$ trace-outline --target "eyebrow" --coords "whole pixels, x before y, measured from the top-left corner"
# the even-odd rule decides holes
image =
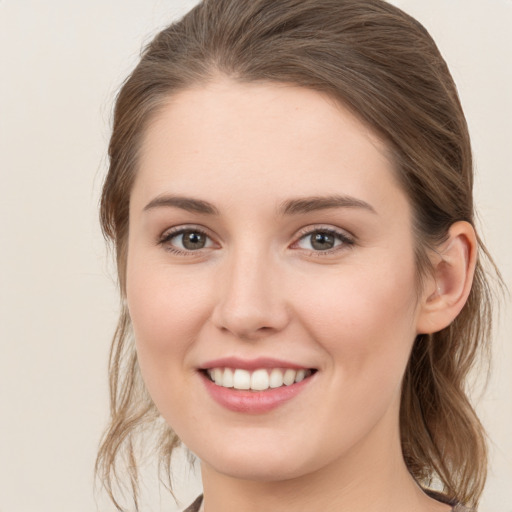
[[[194,213],[199,213],[213,215],[219,215],[219,212],[217,208],[209,202],[192,198],[180,196],[166,195],[156,197],[144,207],[144,212],[155,208],[164,207],[173,207],[182,209]]]
[[[360,208],[376,214],[376,210],[368,203],[364,201],[351,196],[341,195],[332,195],[330,196],[317,196],[292,199],[283,202],[280,206],[280,211],[283,215],[304,214],[314,211],[335,208]]]
[[[332,195],[328,196],[317,196],[296,198],[287,200],[281,203],[277,213],[284,215],[304,214],[315,211],[334,208],[360,208],[376,214],[375,210],[369,203],[351,196],[341,195]],[[162,207],[170,207],[179,208],[190,212],[211,215],[219,215],[219,210],[212,204],[206,201],[183,196],[165,195],[156,197],[152,200],[144,207],[144,211]]]

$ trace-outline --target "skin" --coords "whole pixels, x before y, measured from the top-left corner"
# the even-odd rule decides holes
[[[206,512],[245,511],[445,511],[451,508],[425,496],[409,474],[401,455],[398,420],[401,381],[415,336],[447,325],[459,311],[469,290],[474,251],[470,229],[463,222],[455,226],[436,264],[439,270],[421,291],[417,290],[410,205],[397,180],[384,143],[347,110],[317,92],[282,84],[240,84],[221,78],[206,86],[190,89],[173,96],[149,125],[141,150],[139,167],[131,195],[127,273],[127,300],[135,335],[140,368],[150,394],[163,417],[201,461]],[[225,356],[280,358],[318,371],[297,397],[271,411],[255,415],[233,412],[222,407],[207,394],[198,368],[207,361]],[[284,202],[303,197],[326,197],[335,194],[352,197],[370,206],[334,207],[284,215],[279,210]],[[170,195],[208,201],[219,213],[212,215],[154,202]],[[169,229],[183,227],[205,231],[208,240],[203,249],[185,251],[179,234],[169,240]],[[308,233],[328,228],[350,238],[323,252],[313,248]]]

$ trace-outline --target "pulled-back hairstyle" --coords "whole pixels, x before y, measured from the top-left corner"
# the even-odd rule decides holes
[[[416,242],[416,258],[419,288],[430,267],[426,251],[444,241],[453,222],[464,220],[474,225],[472,157],[467,125],[451,75],[437,47],[423,26],[399,9],[381,0],[205,0],[180,20],[159,33],[143,52],[140,62],[122,86],[116,101],[109,151],[110,166],[101,197],[101,221],[104,234],[115,245],[122,307],[110,354],[111,421],[103,439],[95,469],[119,510],[123,510],[113,495],[121,467],[127,468],[137,509],[138,481],[136,440],[145,428],[158,423],[161,433],[159,444],[161,465],[170,481],[170,457],[179,441],[171,429],[157,421],[159,415],[143,385],[138,366],[128,311],[124,302],[130,193],[137,169],[138,155],[146,128],[168,97],[192,86],[207,84],[222,75],[239,82],[283,82],[318,91],[342,103],[384,139],[393,157],[396,173],[412,207]],[[490,289],[479,257],[470,295],[461,313],[450,326],[437,333],[417,336],[403,380],[400,416],[400,432],[404,458],[411,475],[425,488],[439,481],[447,498],[476,506],[486,478],[487,455],[483,429],[467,397],[466,379],[482,350],[485,354],[491,326]],[[479,255],[488,256],[484,246],[479,242]]]

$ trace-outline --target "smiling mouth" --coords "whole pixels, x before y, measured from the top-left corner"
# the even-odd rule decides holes
[[[216,367],[203,370],[204,375],[211,381],[218,386],[226,388],[232,388],[236,390],[263,391],[270,389],[274,389],[298,383],[312,376],[316,371],[316,369],[266,368],[257,369],[252,371],[236,368],[224,368]]]

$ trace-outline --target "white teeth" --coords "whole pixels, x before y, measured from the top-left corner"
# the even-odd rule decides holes
[[[252,372],[243,369],[221,368],[207,369],[207,373],[213,382],[219,386],[241,390],[247,390],[262,391],[280,387],[284,385],[288,386],[300,382],[310,375],[312,371],[304,369],[295,370],[289,368],[285,370],[275,368],[271,370],[267,369],[258,369]]]
[[[235,369],[233,377],[233,388],[241,390],[246,390],[250,389],[251,385],[251,376],[250,372],[242,369]]]
[[[234,379],[233,370],[229,368],[224,369],[223,380],[222,386],[225,387],[230,388],[234,386]]]
[[[270,374],[269,382],[270,388],[274,388],[281,387],[283,384],[283,374],[281,370],[279,369],[273,369]]]
[[[297,383],[303,381],[306,375],[306,370],[302,369],[296,372],[295,382]]]
[[[265,390],[269,388],[269,375],[266,369],[260,369],[253,372],[251,378],[251,390]]]
[[[223,372],[221,368],[215,368],[213,371],[213,379],[216,384],[221,385],[223,384]]]
[[[283,383],[288,386],[294,383],[295,381],[296,375],[296,371],[292,369],[287,369],[284,374],[283,377]]]

